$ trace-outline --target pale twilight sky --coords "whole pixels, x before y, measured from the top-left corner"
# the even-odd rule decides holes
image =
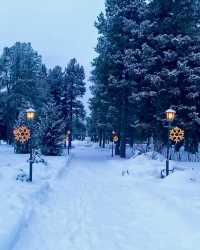
[[[16,41],[27,42],[31,42],[34,49],[38,51],[43,56],[43,61],[48,67],[52,67],[56,65],[66,66],[66,65],[70,58],[76,57],[79,62],[84,66],[88,76],[91,69],[90,63],[93,57],[95,56],[94,49],[97,39],[97,32],[94,27],[94,23],[98,14],[104,10],[104,0],[28,0],[19,0],[15,1],[11,0],[5,0],[7,1],[2,1],[0,11],[0,51],[2,52],[3,47],[13,45]]]

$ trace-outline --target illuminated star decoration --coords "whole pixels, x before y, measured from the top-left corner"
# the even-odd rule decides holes
[[[31,136],[30,134],[30,130],[25,126],[20,126],[22,127],[15,128],[13,132],[15,137],[15,139],[16,141],[24,144],[25,143],[29,141],[27,140],[29,140]]]
[[[176,143],[178,143],[184,140],[185,136],[184,130],[181,129],[177,127],[173,128],[170,132],[170,137],[169,135],[170,140],[171,140]]]

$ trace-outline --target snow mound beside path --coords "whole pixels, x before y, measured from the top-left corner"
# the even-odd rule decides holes
[[[0,204],[0,250],[10,250],[14,245],[23,227],[26,227],[33,213],[33,207],[38,200],[40,203],[44,202],[51,190],[51,184],[55,179],[60,177],[69,159],[68,156],[54,157],[44,157],[48,164],[47,166],[40,164],[34,164],[33,171],[33,183],[21,182],[16,180],[17,175],[22,171],[28,175],[29,167],[27,160],[30,156],[26,155],[18,155],[13,153],[13,148],[7,145],[0,145],[1,162],[0,165],[0,187],[1,191],[0,196],[1,203]]]

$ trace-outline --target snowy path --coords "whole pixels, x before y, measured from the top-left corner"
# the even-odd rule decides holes
[[[29,223],[23,231],[13,250],[167,250],[171,249],[176,250],[194,250],[200,239],[192,225],[190,225],[190,221],[183,216],[174,207],[169,205],[167,200],[155,193],[160,191],[149,183],[138,178],[129,177],[123,178],[119,168],[113,172],[113,162],[107,158],[105,153],[92,148],[79,147],[74,150],[74,156],[70,166],[64,173],[60,180],[51,187],[51,191],[49,195],[46,199],[39,199],[35,205],[34,213]],[[152,190],[148,190],[151,186]]]

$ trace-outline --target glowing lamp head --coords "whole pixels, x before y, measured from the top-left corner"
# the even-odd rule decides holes
[[[173,122],[175,118],[176,114],[176,111],[172,109],[168,109],[166,112],[166,118],[168,122]]]
[[[116,132],[114,131],[112,131],[112,133],[114,136]]]
[[[26,110],[26,112],[27,120],[32,121],[35,119],[36,111],[34,109],[30,108]]]
[[[69,131],[68,129],[67,134],[70,135],[71,133],[70,129]]]

